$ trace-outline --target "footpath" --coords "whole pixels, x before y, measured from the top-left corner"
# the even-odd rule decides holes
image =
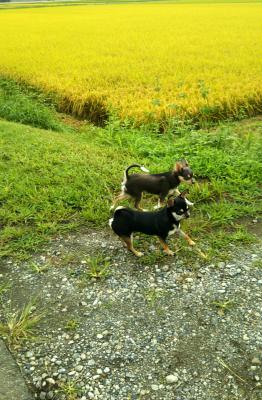
[[[28,388],[23,377],[19,368],[2,340],[0,340],[0,400],[33,400],[33,396],[30,393]]]

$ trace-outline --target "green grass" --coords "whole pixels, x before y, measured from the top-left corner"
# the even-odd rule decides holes
[[[4,78],[0,78],[0,117],[10,121],[13,121],[31,125],[36,127],[58,131],[62,131],[66,128],[58,121],[54,108],[52,108],[51,103],[39,92],[34,89]]]
[[[35,309],[34,303],[35,302],[31,301],[24,306],[22,310],[16,312],[6,316],[5,322],[0,322],[0,336],[7,340],[10,345],[18,345],[24,340],[31,340],[35,338],[35,330],[38,324],[44,315],[40,314],[36,314]]]
[[[48,110],[54,123],[52,130],[46,130],[0,120],[0,183],[0,256],[13,255],[23,257],[38,249],[40,245],[53,235],[71,230],[79,226],[95,226],[101,228],[107,227],[110,214],[109,209],[112,199],[119,191],[124,168],[134,162],[139,162],[149,168],[151,172],[158,172],[169,169],[178,158],[187,158],[196,176],[198,183],[190,188],[189,199],[195,203],[191,218],[185,222],[186,230],[195,238],[207,240],[207,232],[211,243],[218,248],[225,244],[224,238],[228,237],[237,242],[247,240],[247,236],[234,225],[235,221],[243,216],[255,216],[261,209],[259,198],[261,194],[261,155],[262,151],[261,136],[262,124],[261,120],[225,123],[213,130],[194,130],[185,123],[176,121],[168,126],[164,134],[160,134],[157,125],[136,128],[128,123],[124,125],[112,117],[104,129],[85,124],[73,129],[60,123],[58,117],[46,99],[41,98],[41,94],[30,91],[26,92],[12,82],[3,90],[7,98],[23,97],[33,103],[33,108],[37,109],[40,103]],[[151,208],[157,200],[147,196],[143,202],[144,208]],[[16,119],[20,115],[15,102],[11,102],[10,108]],[[221,241],[214,233],[214,228],[222,231]],[[33,113],[27,123],[35,125]],[[229,231],[229,235],[223,237],[225,229]],[[58,125],[63,129],[59,132],[55,131]]]

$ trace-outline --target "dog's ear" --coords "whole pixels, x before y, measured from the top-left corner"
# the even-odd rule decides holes
[[[185,191],[181,192],[179,196],[185,199],[186,195],[190,192],[187,190],[183,190]]]
[[[181,162],[181,163],[183,166],[184,167],[188,167],[189,165],[187,160],[186,159],[182,159]]]
[[[182,165],[181,161],[177,161],[179,162],[176,162],[175,166],[174,171],[178,173],[182,171],[183,167],[183,163]]]
[[[173,207],[174,205],[174,198],[170,196],[167,201],[167,207]]]

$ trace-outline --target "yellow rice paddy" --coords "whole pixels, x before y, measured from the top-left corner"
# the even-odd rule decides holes
[[[228,116],[236,116],[243,111],[251,115],[262,111],[262,57],[261,53],[262,33],[262,4],[153,4],[97,5],[7,10],[0,10],[0,75],[9,76],[24,81],[40,88],[47,92],[53,92],[59,95],[60,108],[83,116],[90,116],[95,120],[114,109],[121,118],[131,117],[139,122],[151,120],[164,120],[170,116],[219,119]]]

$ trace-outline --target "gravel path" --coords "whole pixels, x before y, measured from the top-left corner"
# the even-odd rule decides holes
[[[2,282],[10,284],[10,289],[3,294],[0,304],[0,318],[5,319],[9,312],[16,310],[33,298],[36,302],[36,313],[43,312],[44,316],[39,325],[37,339],[25,342],[12,351],[37,399],[53,399],[154,400],[255,400],[262,399],[262,354],[261,350],[262,338],[261,308],[262,304],[262,273],[261,246],[257,243],[247,248],[231,248],[227,260],[205,261],[192,252],[186,260],[180,253],[175,257],[163,257],[151,243],[147,251],[149,255],[139,260],[125,250],[115,236],[108,230],[101,232],[92,232],[56,238],[38,255],[29,262],[18,262],[6,261],[0,268]],[[102,263],[108,272],[104,279],[90,278],[90,256],[94,267],[96,257],[103,257]]]

